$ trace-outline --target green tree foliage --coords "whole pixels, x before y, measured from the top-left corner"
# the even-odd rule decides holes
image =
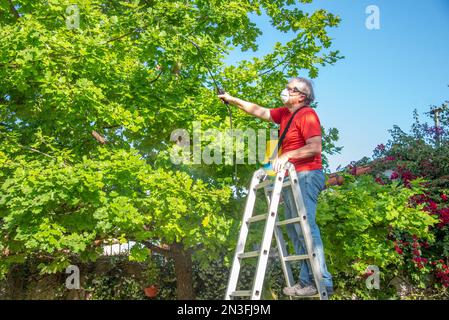
[[[180,268],[191,263],[191,256],[197,249],[206,248],[209,259],[219,247],[228,248],[239,195],[255,165],[240,165],[239,182],[231,194],[232,165],[175,165],[169,161],[170,133],[177,128],[185,128],[191,132],[193,120],[201,121],[203,129],[214,128],[223,130],[229,128],[226,109],[212,90],[211,80],[195,49],[184,37],[194,40],[203,50],[204,58],[231,94],[238,94],[268,107],[278,106],[277,96],[287,77],[308,72],[309,76],[317,77],[319,65],[334,64],[340,57],[338,51],[330,51],[331,40],[327,33],[327,28],[337,26],[340,18],[322,9],[309,14],[293,6],[295,0],[183,1],[130,0],[126,1],[90,0],[76,1],[80,16],[79,27],[70,27],[74,12],[68,9],[75,1],[48,1],[0,0],[0,251],[2,272],[32,256],[42,259],[42,272],[55,272],[64,268],[75,254],[87,260],[95,259],[100,251],[95,241],[105,239],[136,240],[177,260],[177,276],[187,274],[187,278],[177,281],[185,284],[191,277]],[[261,33],[250,16],[267,13],[273,27],[283,32],[294,31],[294,36],[284,44],[277,42],[272,51],[263,57],[224,67],[223,59],[235,46],[245,50],[257,50],[256,39]],[[261,128],[260,122],[241,113],[235,113],[235,128]],[[144,248],[135,247],[130,259],[143,260],[148,253]],[[191,282],[178,287],[182,297],[192,298]],[[334,129],[326,141],[327,150],[335,149],[332,142],[337,137]]]

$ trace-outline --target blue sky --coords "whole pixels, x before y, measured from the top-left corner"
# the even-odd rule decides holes
[[[341,154],[330,157],[330,168],[333,172],[340,164],[345,165],[364,156],[372,156],[372,150],[380,143],[385,143],[390,137],[388,130],[397,125],[408,132],[413,120],[412,112],[416,108],[424,119],[423,112],[429,111],[429,105],[440,105],[449,98],[449,0],[410,1],[404,0],[334,0],[316,0],[311,4],[299,6],[307,11],[323,8],[341,17],[342,21],[338,28],[328,29],[333,41],[332,50],[339,50],[345,58],[332,66],[320,67],[319,77],[314,80],[317,99],[319,106],[317,111],[325,128],[336,127],[340,132],[339,145],[344,147]],[[259,51],[242,53],[236,48],[225,62],[232,64],[241,59],[248,59],[254,56],[261,56],[271,50],[275,41],[286,42],[291,36],[275,31],[266,16],[254,16],[254,20],[264,33],[258,40]],[[380,10],[380,30],[369,30],[364,26],[368,15],[364,12],[368,5],[377,5]]]

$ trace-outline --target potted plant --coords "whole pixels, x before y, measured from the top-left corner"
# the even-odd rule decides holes
[[[157,296],[159,289],[158,285],[159,279],[159,269],[154,260],[150,258],[149,263],[148,263],[146,271],[146,286],[144,289],[145,295],[151,298],[153,298]]]

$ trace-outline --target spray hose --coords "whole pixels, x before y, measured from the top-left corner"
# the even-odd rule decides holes
[[[181,36],[192,44],[197,50],[201,59],[202,59],[204,65],[212,79],[218,94],[224,94],[225,92],[218,84],[213,74],[208,66],[206,61],[199,46],[193,41],[186,37],[182,35]],[[227,101],[221,100],[225,103],[230,119],[230,129],[232,133],[233,131],[232,109],[229,107],[229,102]],[[235,161],[235,157],[233,154],[233,161],[235,165],[235,168],[233,177],[234,183],[237,179],[237,162]]]

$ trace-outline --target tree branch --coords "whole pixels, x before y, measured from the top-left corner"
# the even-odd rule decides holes
[[[259,73],[258,74],[257,76],[259,77],[273,71],[282,64],[288,60],[288,57],[285,58],[269,69],[263,72]]]
[[[99,142],[102,144],[106,144],[107,143],[106,139],[97,132],[94,129],[92,132],[92,136]]]
[[[50,158],[54,159],[54,157],[38,150],[34,148],[21,145],[20,145],[22,148],[35,152]]]
[[[172,253],[170,249],[170,246],[166,245],[162,245],[162,246],[155,245],[148,241],[142,241],[141,243],[151,250],[155,252],[163,255],[168,257],[172,257]]]
[[[152,80],[148,83],[150,84],[155,82],[159,79],[163,72],[162,68],[161,70],[155,79]]]
[[[18,146],[26,150],[27,150],[40,154],[44,156],[52,159],[56,159],[56,157],[55,157],[43,152],[31,147],[27,146],[25,146],[21,144],[16,141],[12,141],[14,142],[17,143]],[[66,166],[68,165],[64,159],[63,161],[63,165]],[[8,139],[8,136],[5,136],[6,139]],[[4,134],[0,132],[1,135],[5,135]],[[11,141],[13,140],[9,140]]]

